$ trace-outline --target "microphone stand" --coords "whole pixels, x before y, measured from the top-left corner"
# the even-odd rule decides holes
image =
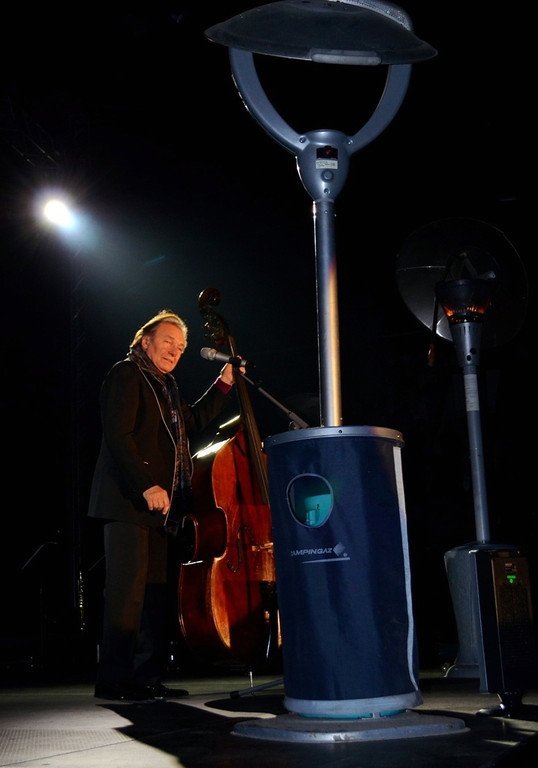
[[[43,579],[41,579],[38,586],[38,629],[39,633],[38,640],[38,651],[37,666],[42,669],[46,668],[47,658],[46,660],[47,644],[47,631],[46,629],[47,617],[46,591]],[[44,541],[37,547],[20,568],[20,573],[24,572],[46,547],[60,543],[55,539]],[[34,666],[37,662],[32,658],[31,665]]]
[[[309,424],[286,406],[273,397],[273,396],[260,386],[260,382],[255,382],[245,374],[242,374],[243,378],[251,385],[255,388],[269,400],[286,414],[290,420],[291,418],[290,429],[301,429],[308,428]]]
[[[290,429],[301,429],[308,428],[310,425],[299,416],[261,387],[261,382],[255,382],[244,373],[242,373],[242,377],[251,385],[255,388],[280,409],[291,419]],[[207,350],[201,349],[201,355],[204,359],[211,360],[215,360],[219,359],[230,363],[234,368],[238,369],[248,364],[248,363],[238,356],[234,356],[218,355],[215,350]],[[206,350],[208,353],[213,352],[211,356],[208,354],[203,354]]]

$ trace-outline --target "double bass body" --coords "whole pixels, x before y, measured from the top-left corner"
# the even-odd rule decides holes
[[[212,662],[261,668],[267,667],[275,660],[280,644],[270,509],[267,494],[265,457],[246,393],[246,384],[238,373],[236,380],[241,410],[240,427],[234,436],[226,440],[214,453],[194,458],[193,490],[194,512],[184,519],[182,538],[189,543],[188,555],[180,567],[179,584],[179,624],[184,639],[194,653]]]

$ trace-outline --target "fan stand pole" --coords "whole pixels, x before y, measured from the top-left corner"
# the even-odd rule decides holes
[[[480,347],[482,326],[482,322],[464,322],[450,326],[459,364],[463,372],[463,376],[472,480],[476,536],[477,543],[488,543],[490,538],[489,516],[485,477],[478,378]]]
[[[455,548],[445,553],[445,564],[457,627],[458,641],[458,654],[453,664],[446,672],[446,677],[481,678],[479,665],[481,632],[477,615],[477,590],[474,564],[475,552],[481,548],[489,549],[489,520],[484,465],[478,375],[482,322],[463,322],[449,326],[453,341],[459,366],[462,369],[468,432],[469,455],[471,466],[476,536],[475,542]]]

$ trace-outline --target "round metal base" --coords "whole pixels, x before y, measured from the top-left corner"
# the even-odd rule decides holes
[[[283,742],[322,743],[336,743],[356,741],[375,741],[393,739],[405,739],[424,736],[449,735],[453,733],[460,733],[469,730],[462,719],[421,714],[412,711],[408,711],[394,716],[355,720],[311,719],[291,714],[280,715],[273,718],[244,721],[237,724],[231,733],[241,736],[258,739]]]

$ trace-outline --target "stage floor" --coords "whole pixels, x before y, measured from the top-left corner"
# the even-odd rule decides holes
[[[476,714],[482,709],[497,708],[501,701],[496,694],[480,694],[476,679],[448,679],[431,672],[419,676],[423,703],[408,713],[419,726],[411,737],[408,728],[398,729],[401,716],[377,719],[390,723],[385,736],[360,734],[363,721],[313,720],[292,716],[285,710],[282,678],[266,676],[250,680],[248,675],[226,675],[219,677],[183,677],[166,682],[189,690],[189,697],[175,701],[144,703],[110,702],[94,698],[92,683],[10,683],[3,688],[0,706],[0,766],[51,766],[57,768],[163,768],[172,766],[190,768],[380,768],[484,768],[492,766],[525,768],[538,765],[538,691],[523,692],[521,709],[508,716]],[[456,727],[431,736],[426,727],[430,722],[453,723]],[[282,722],[282,728],[269,728],[265,738],[263,726]]]

